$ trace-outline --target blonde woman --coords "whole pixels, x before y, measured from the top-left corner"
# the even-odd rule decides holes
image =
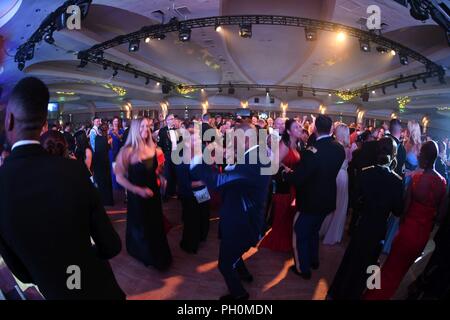
[[[129,254],[143,263],[147,266],[151,265],[159,270],[165,270],[170,266],[172,259],[165,232],[160,193],[157,178],[160,167],[158,163],[158,157],[161,151],[156,146],[152,138],[149,120],[144,118],[132,121],[127,141],[120,151],[117,157],[115,172],[118,183],[128,190],[127,213],[126,246]]]
[[[323,223],[319,234],[324,237],[323,242],[324,244],[331,245],[341,242],[343,235],[347,215],[348,203],[348,174],[347,172],[348,164],[351,160],[350,137],[349,129],[346,124],[341,123],[335,126],[335,135],[336,141],[340,143],[345,149],[346,153],[346,157],[336,178],[337,189],[336,198],[336,210],[325,219]]]
[[[405,165],[406,173],[414,171],[418,166],[418,155],[420,151],[421,145],[421,131],[420,127],[418,123],[414,121],[409,121],[407,128],[407,135],[408,139],[405,145],[406,152],[407,152]]]

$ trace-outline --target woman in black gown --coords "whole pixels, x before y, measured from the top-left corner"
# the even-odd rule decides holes
[[[102,124],[99,129],[99,134],[95,138],[95,148],[93,156],[93,168],[94,180],[97,185],[101,198],[102,202],[104,206],[114,206],[112,187],[111,168],[109,158],[109,152],[110,146],[108,140],[108,136],[107,132],[108,128],[106,124]]]
[[[401,216],[403,209],[402,180],[390,167],[396,154],[397,147],[393,139],[386,137],[377,142],[377,164],[362,169],[358,184],[358,188],[355,195],[360,208],[358,209],[361,213],[359,217],[352,237],[333,281],[329,289],[327,298],[335,300],[359,300],[367,287],[367,278],[372,275],[367,273],[368,266],[376,265],[382,249],[382,241],[386,236],[387,220],[391,212],[396,216]]]
[[[117,156],[115,172],[118,183],[128,190],[126,242],[127,252],[147,266],[152,266],[159,270],[165,270],[170,266],[172,258],[164,228],[160,191],[157,183],[158,163],[157,157],[160,152],[152,138],[148,120],[144,118],[140,120],[133,120],[126,143]]]

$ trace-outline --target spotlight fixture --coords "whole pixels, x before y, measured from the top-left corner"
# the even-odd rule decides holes
[[[252,36],[252,26],[251,24],[243,23],[244,24],[240,24],[239,35],[243,38],[251,38]]]
[[[163,40],[167,37],[166,36],[164,33],[158,33],[151,36],[152,39]]]
[[[422,80],[424,84],[427,83],[427,78],[425,77],[423,77]]]
[[[386,88],[384,87],[382,87],[382,92],[385,96],[386,94]]]
[[[44,41],[48,43],[49,44],[53,44],[55,41],[53,37],[53,31],[51,31],[44,36]]]
[[[146,42],[144,43],[149,43],[151,39],[149,38],[151,37],[146,37],[144,41]]]
[[[398,88],[398,84],[396,81],[394,84],[394,88],[397,89]]]
[[[412,87],[415,89],[417,89],[416,83],[415,79],[413,82],[412,80]]]
[[[134,75],[134,78],[138,78],[138,74],[136,72]]]
[[[408,57],[405,55],[400,53],[399,56],[400,63],[403,65],[408,65]]]
[[[179,32],[179,40],[182,42],[186,42],[190,40],[191,34],[191,29],[190,29],[186,27],[182,27]]]
[[[254,103],[257,104],[259,104],[259,97],[255,97],[254,99]]]
[[[272,95],[270,98],[270,103],[273,104],[275,103],[275,99]]]
[[[103,70],[107,70],[108,66],[107,64],[103,64]]]
[[[21,60],[18,62],[18,68],[21,72],[24,68],[25,66],[25,61]]]
[[[376,93],[375,90],[372,90],[372,94],[375,94]]]
[[[218,24],[215,25],[215,30],[216,32],[220,32],[222,29],[222,27]]]
[[[223,90],[222,87],[219,87],[218,90],[219,93],[222,93]]]
[[[139,49],[140,44],[140,40],[131,40],[129,44],[129,49],[128,47],[129,52],[137,52]]]
[[[230,94],[231,95],[235,93],[235,89],[233,87],[229,87],[228,90],[228,94]]]
[[[88,61],[84,59],[82,59],[81,58],[80,63],[78,67],[80,68],[84,68],[88,63]]]
[[[381,53],[383,54],[388,52],[388,49],[384,47],[380,46],[377,46],[376,48],[377,52]]]
[[[316,93],[314,89],[313,88],[312,95],[315,96],[316,96]]]
[[[118,72],[118,69],[116,68],[114,68],[113,77],[117,76]]]
[[[390,52],[392,56],[395,56],[396,55],[396,51],[395,50],[391,50]]]
[[[311,28],[305,27],[305,37],[307,41],[313,41],[317,40],[317,30],[315,28]]]
[[[297,92],[297,96],[299,97],[303,97],[303,90],[301,89],[300,88]]]
[[[268,88],[266,88],[266,94],[269,94],[270,93],[270,89]]]
[[[146,78],[145,85],[148,85],[150,81],[150,79],[148,78]]]
[[[371,51],[370,42],[368,40],[364,39],[359,39],[360,47],[361,51],[365,52],[369,52]]]
[[[328,96],[331,97],[333,95],[330,93],[328,93]]]

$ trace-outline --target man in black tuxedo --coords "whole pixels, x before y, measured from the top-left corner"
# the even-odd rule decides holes
[[[35,283],[46,299],[124,299],[125,295],[118,285],[108,261],[120,252],[121,248],[120,238],[113,228],[100,201],[98,193],[89,179],[89,174],[84,165],[76,161],[48,155],[39,143],[39,135],[46,120],[49,95],[46,85],[40,79],[29,77],[18,82],[12,92],[7,105],[5,124],[7,137],[12,146],[12,152],[0,169],[0,253],[10,269],[19,280],[25,283]]]
[[[404,167],[406,160],[406,150],[404,146],[402,141],[400,141],[402,127],[401,126],[400,120],[396,119],[392,119],[390,122],[389,127],[389,133],[385,136],[388,136],[392,138],[396,142],[398,147],[397,146],[396,166],[394,171],[400,176],[403,177],[404,175]]]
[[[199,187],[205,183],[209,191],[217,189],[221,191],[222,205],[220,209],[220,219],[219,230],[221,238],[219,253],[219,269],[224,278],[230,293],[222,297],[221,300],[245,300],[249,298],[249,294],[242,285],[241,281],[251,282],[253,278],[245,266],[242,255],[258,243],[262,236],[265,224],[265,208],[269,183],[271,175],[262,174],[262,168],[268,168],[268,165],[263,165],[258,156],[260,145],[250,145],[249,140],[245,138],[245,142],[239,141],[242,148],[245,143],[244,163],[227,166],[223,173],[219,174],[215,171],[208,170],[209,166],[205,164],[191,167],[191,176],[193,180],[200,180],[193,183],[192,187]],[[247,134],[256,133],[256,128],[252,124],[243,123],[235,129],[242,130]],[[253,164],[250,159],[257,159]],[[194,159],[193,164],[198,163]]]
[[[175,127],[175,118],[173,114],[168,114],[165,119],[166,123],[166,126],[160,129],[158,133],[158,145],[162,150],[164,154],[165,159],[164,170],[163,175],[167,182],[165,193],[163,196],[165,201],[167,201],[169,197],[176,195],[176,174],[175,165],[172,160],[171,154],[176,148],[179,138],[177,131]]]
[[[293,171],[283,173],[284,178],[296,187],[296,202],[298,211],[294,221],[294,252],[295,264],[290,270],[306,279],[311,279],[311,268],[317,269],[319,265],[319,231],[324,218],[336,209],[336,178],[345,158],[345,152],[343,147],[331,137],[332,119],[325,115],[319,115],[315,122],[315,132],[316,138],[313,146],[309,146],[303,154],[301,161]]]

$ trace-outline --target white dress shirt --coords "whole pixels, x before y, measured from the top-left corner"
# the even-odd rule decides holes
[[[20,140],[13,144],[11,151],[15,148],[20,146],[36,144],[34,145],[40,145],[40,142],[36,140]]]

